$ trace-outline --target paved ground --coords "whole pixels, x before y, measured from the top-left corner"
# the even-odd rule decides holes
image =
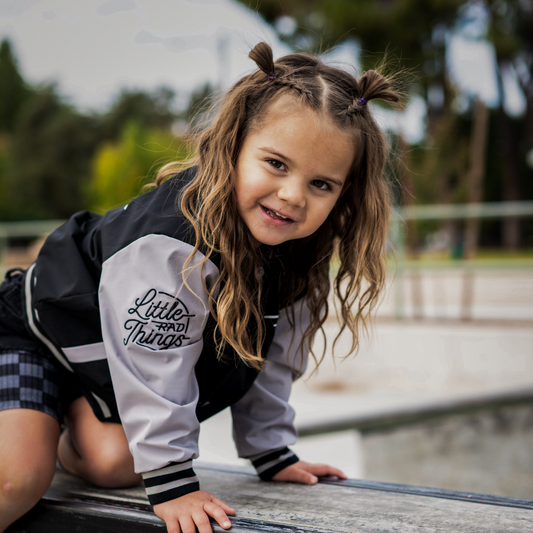
[[[445,319],[457,319],[461,317],[462,302],[465,289],[470,285],[472,295],[471,318],[480,319],[531,320],[533,326],[533,267],[521,267],[519,262],[516,267],[498,268],[480,267],[473,271],[472,276],[465,276],[465,270],[458,267],[451,269],[435,268],[431,269],[407,270],[403,278],[397,273],[395,283],[391,278],[382,303],[378,312],[379,316],[395,316],[398,297],[403,301],[403,312],[405,317],[412,317],[416,311],[426,318]]]

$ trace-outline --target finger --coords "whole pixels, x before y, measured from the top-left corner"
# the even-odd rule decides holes
[[[204,512],[200,512],[192,516],[195,526],[192,533],[196,533],[196,526],[199,533],[212,533],[212,529],[208,515]]]
[[[299,468],[292,470],[289,481],[299,482],[305,484],[314,484],[318,482],[318,478],[311,473],[305,470]]]
[[[276,481],[293,482],[308,484],[315,484],[318,480],[316,476],[311,473],[307,471],[307,465],[305,463],[297,465],[292,465],[284,469],[276,474],[272,479]]]
[[[173,519],[165,520],[165,523],[167,527],[167,532],[170,533],[182,533],[179,522],[174,518]]]
[[[215,519],[220,526],[224,529],[227,529],[231,527],[231,523],[229,519],[223,509],[217,504],[213,502],[209,502],[204,505],[204,511],[210,516]]]
[[[310,464],[306,470],[320,477],[325,476],[336,476],[343,479],[346,479],[346,475],[340,470],[331,466],[322,464]]]
[[[180,519],[181,532],[184,533],[196,533],[196,527],[192,517],[188,516],[184,517]],[[206,532],[201,532],[204,533],[212,533],[211,529],[210,529]]]
[[[226,504],[226,503],[219,499],[213,496],[211,501],[216,504],[220,506],[224,511],[226,513],[231,515],[235,515],[235,509],[232,508]]]

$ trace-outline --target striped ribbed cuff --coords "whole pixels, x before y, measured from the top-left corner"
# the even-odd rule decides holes
[[[192,460],[188,460],[180,463],[171,463],[163,468],[142,474],[146,491],[150,504],[153,505],[166,502],[192,492],[199,490],[199,482],[192,467]]]
[[[285,468],[299,461],[299,459],[289,448],[285,447],[280,449],[268,452],[258,455],[250,457],[250,459],[259,477],[264,480],[270,480],[272,477]]]

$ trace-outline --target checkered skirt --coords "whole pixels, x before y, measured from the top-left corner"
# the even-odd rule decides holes
[[[76,388],[76,380],[72,375],[65,377],[62,370],[42,344],[28,334],[23,317],[22,294],[23,271],[13,270],[6,273],[6,278],[0,286],[0,411],[20,408],[36,410],[49,414],[61,423],[65,407],[82,393]]]
[[[0,353],[0,410],[23,408],[41,411],[50,415],[60,422],[63,416],[62,407],[59,397],[59,375],[57,369],[46,358],[41,355],[18,350]]]

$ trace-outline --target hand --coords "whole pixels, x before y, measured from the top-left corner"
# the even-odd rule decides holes
[[[276,481],[295,482],[306,484],[316,484],[318,480],[317,476],[321,477],[326,476],[335,476],[341,479],[347,479],[346,475],[341,471],[328,465],[322,464],[314,464],[298,461],[277,473],[272,479]]]
[[[235,515],[235,510],[231,508],[225,503],[212,495],[204,491],[196,491],[170,501],[155,505],[153,507],[155,514],[165,521],[168,533],[196,533],[197,526],[199,533],[212,533],[209,517],[214,518],[223,529],[228,529],[232,526],[227,515]]]

